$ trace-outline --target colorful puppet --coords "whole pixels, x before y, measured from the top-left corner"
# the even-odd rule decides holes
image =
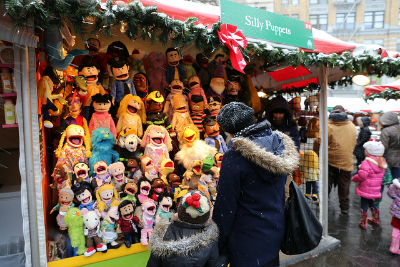
[[[188,100],[187,96],[182,94],[184,87],[184,86],[182,82],[178,79],[174,79],[170,84],[169,87],[171,92],[170,93],[166,98],[164,106],[164,113],[166,113],[167,114],[170,121],[171,121],[174,113],[174,109],[172,104],[171,103],[171,98],[175,95],[183,95],[183,96],[187,102]]]
[[[142,59],[144,59],[146,55],[147,54],[143,51],[136,48],[134,48],[130,56],[131,60],[129,68],[129,77],[132,79],[135,74],[140,73],[146,74],[146,69],[145,71],[144,65]]]
[[[223,153],[223,154],[228,150],[224,139],[220,134],[219,130],[219,126],[216,120],[212,117],[207,117],[204,121],[205,136],[205,140],[206,144],[216,148],[218,152]]]
[[[139,225],[141,228],[141,244],[145,246],[148,245],[148,242],[151,237],[151,233],[152,233],[155,222],[156,205],[154,200],[153,200],[149,198],[145,200],[144,200],[140,206],[138,208],[140,212],[138,217],[139,221]]]
[[[164,103],[164,98],[159,91],[153,91],[147,96],[146,100],[147,122],[146,121],[147,126],[152,125],[162,126],[166,128],[169,132],[170,131],[172,130],[169,119],[166,113],[163,112]]]
[[[55,153],[55,154],[58,159],[57,164],[64,164],[67,168],[69,172],[73,172],[73,166],[80,162],[88,163],[87,158],[91,156],[90,145],[90,140],[89,136],[86,136],[84,130],[81,126],[77,125],[69,125],[63,133],[60,140],[58,148]],[[63,144],[65,140],[65,145]]]
[[[155,91],[160,91],[160,92],[164,97],[166,96],[166,92],[164,89],[168,84],[166,80],[164,64],[165,64],[166,58],[163,53],[161,53],[153,51],[148,55],[147,60],[149,64],[149,69],[148,67],[147,75],[149,83],[149,90],[150,92]]]
[[[160,194],[158,198],[158,208],[156,214],[156,223],[157,225],[161,219],[162,221],[162,219],[170,221],[171,219],[172,211],[170,211],[174,208],[173,206],[174,202],[173,201],[173,195],[169,193],[165,192],[164,192]]]
[[[128,128],[124,128],[119,134],[118,139],[118,144],[120,147],[119,161],[123,162],[125,166],[126,172],[129,172],[128,168],[127,163],[129,159],[134,158],[138,159],[138,161],[142,154],[142,153],[140,149],[141,140],[137,135],[137,134],[136,130]],[[128,178],[132,179],[132,176]]]
[[[144,177],[142,177],[138,182],[137,184],[139,189],[136,195],[136,199],[141,203],[142,203],[148,198],[149,198],[151,186],[151,181]]]
[[[99,211],[95,209],[95,210],[90,211],[85,208],[84,207],[81,211],[84,223],[84,234],[86,238],[86,244],[88,248],[87,249],[84,254],[85,257],[92,256],[96,251],[107,252],[107,246],[102,242],[100,228],[100,220],[101,216]]]
[[[91,188],[90,183],[86,182],[81,182],[73,185],[71,188],[73,190],[75,197],[80,204],[78,208],[81,210],[85,208],[88,210],[92,210],[94,209],[94,205],[93,198],[92,196],[93,192]]]
[[[142,173],[143,173],[145,177],[151,181],[152,180],[157,177],[158,177],[158,173],[156,169],[154,164],[153,164],[152,160],[149,156],[145,155],[140,158],[141,162]]]
[[[168,174],[173,172],[175,168],[174,167],[174,162],[170,159],[168,157],[168,159],[164,157],[161,162],[160,173],[160,177],[166,186],[167,188],[171,186],[170,185],[167,179],[167,176]]]
[[[115,162],[117,163],[113,163],[108,166],[108,170],[112,177],[111,181],[111,185],[113,185],[116,189],[119,194],[122,191],[121,188],[123,185],[129,181],[127,177],[123,174],[125,174],[125,167],[123,163],[121,162]]]
[[[188,54],[184,56],[182,62],[183,60],[182,67],[185,69],[186,73],[187,79],[189,79],[189,85],[190,83],[190,78],[196,75],[196,71],[193,66],[193,61],[194,61],[192,56]]]
[[[189,124],[185,123],[181,128],[177,137],[179,144],[179,145],[181,149],[183,145],[192,146],[196,140],[200,140],[200,133],[198,128],[193,124]]]
[[[126,169],[125,173],[127,177],[131,180],[136,183],[142,176],[142,172],[140,168],[140,163],[139,159],[135,157],[132,157],[127,160],[126,165],[127,166]]]
[[[203,89],[201,86],[200,79],[197,75],[195,75],[190,78],[188,83],[190,88],[190,92],[188,94],[189,103],[191,103],[191,97],[194,95],[202,96],[204,104],[207,105],[207,99]]]
[[[134,83],[137,95],[139,96],[144,103],[146,102],[146,98],[148,95],[148,91],[149,85],[146,74],[144,73],[142,73],[138,72],[140,73],[136,73],[133,78],[133,83]]]
[[[110,242],[110,248],[113,249],[119,248],[121,246],[115,241],[117,238],[117,232],[118,224],[117,222],[119,219],[118,205],[114,206],[111,206],[110,210],[107,213],[104,217],[104,218],[101,222],[100,230],[102,235],[102,240],[104,244],[109,244]]]
[[[135,196],[138,191],[138,188],[136,184],[132,182],[128,182],[122,186],[122,193],[120,194],[121,200],[121,201],[128,200],[132,201],[136,207],[136,204],[137,200]]]
[[[164,192],[165,185],[162,179],[157,177],[151,181],[151,189],[150,196],[158,205],[158,198],[161,193]]]
[[[53,178],[53,182],[50,186],[52,189],[57,188],[57,190],[60,190],[65,187],[71,187],[71,182],[68,176],[68,170],[66,166],[64,164],[58,163],[55,167],[52,175],[51,175]]]
[[[171,139],[166,129],[162,126],[150,125],[147,129],[144,135],[142,144],[140,145],[145,149],[144,154],[150,157],[157,171],[160,171],[162,161],[163,157],[169,159],[169,153],[172,149],[172,144]]]
[[[98,205],[98,209],[101,214],[103,218],[113,205],[114,206],[118,206],[119,195],[113,185],[109,184],[103,184],[96,192],[96,197]]]
[[[89,166],[86,163],[80,162],[73,166],[72,183],[73,184],[79,183],[82,182],[90,182],[89,172],[90,170]]]
[[[59,202],[50,212],[51,215],[54,211],[59,210],[59,214],[57,216],[57,223],[60,228],[60,230],[65,230],[67,229],[67,225],[65,224],[64,217],[69,209],[74,208],[74,204],[73,201],[74,197],[74,193],[71,189],[70,187],[65,187],[59,191]]]
[[[225,87],[225,80],[224,69],[222,63],[223,62],[219,60],[217,69],[215,70],[213,78],[212,78],[210,83],[210,87],[207,92],[206,96],[208,97],[212,96],[216,96],[220,97],[222,105],[223,104],[225,103],[226,92]]]
[[[187,77],[186,72],[182,65],[179,62],[181,58],[180,54],[177,48],[168,48],[165,53],[167,61],[168,64],[166,68],[165,75],[167,83],[171,83],[174,78],[178,75],[178,79],[184,82],[187,82]]]
[[[136,92],[135,87],[131,79],[129,79],[129,67],[126,58],[122,57],[112,57],[108,62],[110,69],[112,73],[115,78],[115,80],[112,86],[111,91],[112,102],[118,107],[121,101],[125,95],[130,94],[137,96]]]
[[[217,116],[222,106],[221,103],[221,98],[218,96],[211,96],[207,98],[208,102],[208,111],[210,115],[210,116],[215,117]]]
[[[62,122],[61,123],[61,131],[63,132],[69,125],[73,124],[81,126],[84,128],[86,136],[90,136],[90,134],[87,121],[84,117],[80,115],[82,103],[81,102],[80,97],[72,95],[68,97],[67,98],[67,99],[69,111],[63,118]]]
[[[126,248],[131,248],[131,244],[139,243],[139,234],[137,226],[139,224],[139,220],[134,214],[135,205],[132,201],[128,200],[124,200],[119,204],[118,209],[120,216],[118,223],[123,234]]]
[[[67,211],[67,212],[64,218],[65,224],[67,225],[69,238],[70,238],[72,247],[77,248],[77,252],[75,252],[79,255],[84,254],[86,250],[86,241],[84,233],[84,223],[80,209],[76,208],[72,208]]]
[[[97,161],[93,166],[93,172],[95,176],[91,179],[91,185],[95,192],[102,186],[106,184],[110,184],[112,176],[111,175],[108,171],[108,166],[106,162],[104,161]]]
[[[115,142],[115,138],[113,134],[106,128],[98,128],[92,132],[92,136],[91,141],[93,149],[92,154],[89,160],[89,166],[93,171],[93,166],[96,162],[101,161],[105,161],[109,165],[118,161],[119,157],[118,152],[113,149]]]
[[[201,177],[202,173],[201,169],[203,164],[202,160],[193,160],[188,167],[186,171],[183,176],[184,176],[184,178],[182,182],[182,187],[189,190],[194,190],[198,189],[198,183]]]
[[[111,131],[114,136],[117,136],[117,133],[114,122],[109,111],[111,107],[111,96],[107,94],[103,95],[99,94],[95,94],[97,95],[92,96],[92,105],[95,111],[93,114],[89,124],[89,131],[92,136],[93,131],[99,128],[106,128]]]
[[[203,124],[203,121],[206,116],[204,112],[205,107],[205,103],[202,96],[196,95],[192,95],[190,99],[190,109],[191,111],[190,115],[193,122],[195,124],[201,134],[202,133],[204,132]]]
[[[171,105],[172,105],[174,109],[174,113],[171,121],[171,125],[173,130],[179,133],[180,130],[185,123],[189,124],[193,124],[193,122],[188,111],[187,107],[187,103],[183,95],[179,94],[176,94],[171,97]]]
[[[144,104],[139,96],[135,96],[131,94],[128,94],[121,100],[117,115],[118,121],[116,129],[118,133],[126,128],[130,128],[136,130],[138,137],[142,138],[143,132],[142,123],[146,123],[146,115],[145,108]]]

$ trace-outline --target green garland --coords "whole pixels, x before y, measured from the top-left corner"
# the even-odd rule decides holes
[[[126,23],[126,35],[133,40],[140,38],[156,43],[161,43],[165,45],[171,39],[173,47],[182,47],[193,45],[199,50],[209,53],[221,48],[228,55],[228,49],[219,40],[217,32],[220,28],[221,22],[214,23],[210,30],[203,26],[195,25],[198,19],[194,17],[181,21],[170,18],[163,13],[158,13],[157,6],[150,6],[144,7],[140,1],[129,2],[128,7],[113,6],[112,0],[107,0],[105,9],[101,9],[95,0],[84,0],[80,5],[78,0],[31,0],[27,1],[21,0],[5,0],[6,12],[14,21],[14,26],[18,29],[28,26],[30,21],[35,21],[34,27],[42,28],[51,27],[58,27],[65,22],[70,25],[74,32],[80,34],[83,40],[87,40],[92,34],[100,35],[111,38],[111,28]],[[360,73],[371,75],[395,77],[400,74],[400,60],[391,58],[383,58],[366,54],[353,57],[350,52],[345,52],[340,55],[336,54],[308,53],[303,51],[275,48],[259,43],[248,43],[247,50],[241,49],[242,53],[248,61],[256,60],[265,62],[264,67],[279,64],[297,66],[301,65],[309,67],[311,66],[339,68],[344,71],[350,71],[355,74]],[[88,25],[84,21],[88,16],[94,21],[94,25]],[[343,80],[331,84],[331,86],[344,85]],[[345,77],[346,85],[351,77]]]
[[[395,90],[391,89],[388,89],[380,93],[372,93],[368,96],[365,96],[363,97],[366,102],[369,100],[373,100],[372,101],[378,98],[387,99],[385,100],[393,99],[397,100],[400,99],[400,91]]]

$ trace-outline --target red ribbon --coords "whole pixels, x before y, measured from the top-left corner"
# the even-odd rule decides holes
[[[244,69],[247,63],[244,59],[242,54],[238,46],[240,46],[246,50],[247,44],[247,40],[240,30],[236,32],[237,27],[233,25],[225,23],[221,25],[220,31],[218,31],[219,38],[221,42],[225,44],[229,49],[230,53],[230,57],[232,65],[234,68],[244,74],[243,68]]]

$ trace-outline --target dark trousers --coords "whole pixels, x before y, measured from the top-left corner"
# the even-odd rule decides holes
[[[328,172],[328,196],[330,193],[333,185],[334,187],[338,186],[338,196],[341,210],[348,210],[349,208],[349,190],[351,178],[351,172],[349,171],[345,171],[329,165]]]
[[[398,178],[400,178],[400,167],[389,167],[392,175],[393,179]]]
[[[44,121],[49,121],[50,119],[49,110],[51,110],[55,112],[59,109],[48,99],[47,100],[46,105],[43,113],[43,117]]]
[[[361,208],[363,212],[367,212],[368,210],[368,208],[370,208],[374,210],[378,210],[378,208],[374,202],[374,200],[372,199],[368,199],[361,197]]]
[[[139,233],[134,231],[130,232],[123,232],[125,242],[126,241],[130,241],[131,243],[132,244],[139,243]]]
[[[306,193],[308,194],[312,194],[310,193],[318,195],[319,194],[318,185],[318,181],[307,181],[306,184]]]
[[[102,239],[100,237],[96,236],[88,238],[86,238],[86,244],[87,248],[95,247],[97,245],[102,243]]]

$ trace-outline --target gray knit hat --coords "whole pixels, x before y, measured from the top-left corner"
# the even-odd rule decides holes
[[[217,116],[217,122],[225,131],[229,133],[234,134],[255,123],[254,114],[254,110],[243,103],[239,102],[231,102],[223,107],[219,112]]]

